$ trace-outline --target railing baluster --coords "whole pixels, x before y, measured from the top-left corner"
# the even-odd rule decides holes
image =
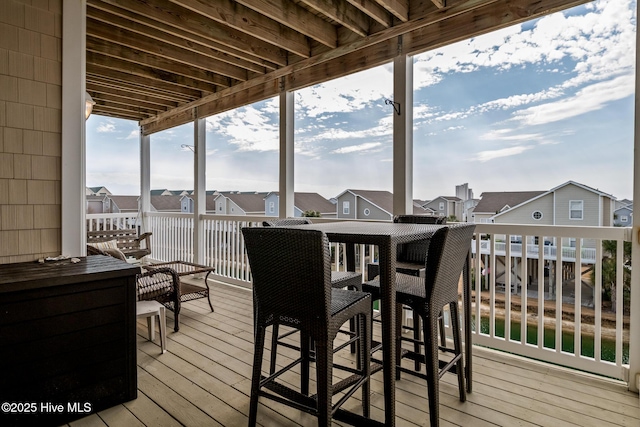
[[[581,299],[582,278],[581,255],[582,239],[576,239],[576,254],[575,269],[574,292],[574,354],[577,358],[581,356],[581,307],[582,297]]]

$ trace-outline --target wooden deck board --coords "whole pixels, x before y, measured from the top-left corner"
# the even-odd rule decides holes
[[[105,426],[190,426],[211,425],[231,426],[246,425],[248,416],[251,366],[253,361],[251,292],[233,287],[214,285],[211,290],[215,312],[211,313],[206,300],[196,300],[183,304],[180,333],[168,333],[168,352],[160,356],[158,338],[154,344],[146,339],[146,323],[138,321],[138,399],[84,418],[71,424],[78,427]],[[627,391],[621,382],[578,372],[477,347],[474,354],[474,390],[464,403],[459,402],[455,377],[448,374],[442,378],[440,392],[440,417],[442,426],[584,426],[640,426],[640,408],[638,395]],[[405,374],[397,384],[397,426],[428,426],[428,402],[426,398],[426,384],[419,379]],[[257,423],[262,426],[305,426],[316,424],[312,416],[274,402],[260,399]],[[372,376],[371,390],[372,418],[384,420],[382,373]],[[293,350],[281,348],[283,356],[278,361],[283,365],[297,356]],[[358,411],[360,407],[360,394],[356,393],[345,405],[351,410]],[[287,374],[286,380],[295,386],[300,378],[295,371]],[[350,354],[336,356],[340,363],[353,363]],[[168,313],[168,324],[172,325],[172,313]]]

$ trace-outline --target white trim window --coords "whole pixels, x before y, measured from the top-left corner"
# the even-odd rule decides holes
[[[583,220],[583,214],[584,204],[583,200],[570,200],[569,203],[569,219],[572,220]]]
[[[532,213],[532,218],[535,220],[541,220],[543,217],[543,215],[541,211],[537,210],[533,212]]]
[[[274,201],[270,201],[269,204],[269,211],[270,213],[274,213],[275,211],[275,203]]]
[[[371,212],[369,208],[365,208],[363,212],[363,213],[365,216],[369,216]]]
[[[343,214],[347,215],[350,214],[350,202],[348,201],[343,201]]]
[[[630,222],[629,221],[629,220],[628,216],[624,215],[625,216],[621,216],[620,221],[624,223]]]
[[[440,211],[444,211],[445,209],[445,203],[443,202],[439,202],[439,209]]]

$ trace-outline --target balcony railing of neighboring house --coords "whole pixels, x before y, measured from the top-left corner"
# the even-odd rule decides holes
[[[630,241],[630,229],[607,227],[571,227],[492,224],[476,224],[476,236],[472,245],[472,280],[474,287],[473,300],[482,302],[474,305],[474,343],[554,363],[620,379],[626,379],[628,367],[628,291],[625,287],[624,242]],[[204,243],[203,263],[216,268],[215,275],[218,280],[249,287],[251,282],[250,270],[244,250],[241,228],[247,226],[261,226],[264,217],[213,215],[202,215],[200,225]],[[164,261],[179,260],[194,261],[193,244],[193,216],[189,214],[146,213],[144,217],[146,230],[153,232],[153,260]],[[360,270],[365,271],[365,263],[375,258],[376,249],[370,246],[365,259],[365,245],[358,245],[356,256]],[[334,268],[343,269],[346,264],[342,245],[334,245]],[[88,221],[101,220],[103,224],[118,224],[119,216],[105,215],[88,215]],[[602,293],[614,289],[613,305],[603,309]],[[603,241],[614,241],[614,253],[603,253]],[[603,290],[603,276],[607,282]]]

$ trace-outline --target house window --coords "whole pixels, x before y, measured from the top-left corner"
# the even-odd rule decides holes
[[[439,209],[440,211],[444,211],[445,207],[445,203],[444,202],[440,202],[439,205]]]
[[[538,211],[534,211],[532,214],[532,218],[535,220],[539,220],[542,219],[543,215],[542,212]]]
[[[275,202],[271,201],[269,204],[269,211],[270,213],[274,213],[275,211]]]
[[[363,212],[365,216],[369,216],[371,212],[369,208],[365,208]]]
[[[348,201],[344,201],[343,204],[343,214],[348,215],[350,212],[350,202]]]
[[[583,218],[583,201],[581,200],[572,200],[569,202],[570,212],[570,219],[575,220],[582,220]]]
[[[621,216],[620,220],[622,221],[620,222],[627,223],[628,221],[628,216]]]

